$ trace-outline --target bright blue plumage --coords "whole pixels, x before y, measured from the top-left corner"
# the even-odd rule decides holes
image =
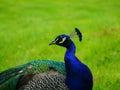
[[[60,35],[51,43],[49,44],[56,44],[60,46],[66,47],[67,48],[64,58],[65,62],[66,74],[66,84],[70,90],[92,90],[93,84],[93,79],[92,74],[90,70],[86,65],[79,61],[79,60],[75,55],[75,50],[76,50],[75,46],[73,42],[70,38],[70,36],[63,34],[61,35]],[[82,35],[78,29],[75,29],[77,33],[78,37],[79,35],[79,39],[81,42]]]
[[[66,73],[67,73],[66,83],[70,89],[71,90],[92,90],[92,82],[93,84],[92,79],[92,75],[90,71],[87,66],[80,62],[76,56],[75,55],[75,46],[73,42],[71,41],[70,47],[68,48],[67,49],[65,56]]]
[[[67,48],[64,58],[65,63],[61,62],[58,62],[50,60],[41,60],[33,61],[29,63],[7,70],[1,73],[0,74],[0,90],[27,90],[25,89],[34,90],[92,90],[93,84],[93,79],[92,74],[89,68],[78,59],[75,55],[76,49],[75,45],[71,39],[69,35],[64,34],[57,36],[54,41],[51,42],[50,45],[54,44],[57,45]],[[82,35],[79,29],[75,28],[75,32],[77,32],[77,37],[78,35],[80,42],[82,39]]]

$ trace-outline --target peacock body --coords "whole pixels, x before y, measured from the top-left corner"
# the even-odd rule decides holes
[[[30,62],[26,64],[9,69],[1,73],[0,74],[0,90],[14,90],[18,89],[19,90],[23,90],[27,88],[27,90],[44,90],[46,89],[41,89],[41,88],[45,88],[45,86],[43,87],[42,86],[37,88],[37,86],[31,87],[32,82],[33,83],[38,84],[39,81],[42,81],[43,79],[47,79],[46,80],[54,76],[56,76],[53,79],[57,78],[57,77],[65,78],[65,67],[63,62],[59,62],[51,60],[37,60]],[[45,80],[42,82],[41,86],[42,85]],[[51,90],[56,90],[54,89],[48,89]],[[59,83],[59,79],[57,82],[57,79],[56,80],[57,83],[58,81]],[[37,81],[37,80],[38,78],[38,82],[35,82]],[[64,83],[63,84],[64,86]],[[34,89],[35,88],[37,89]]]
[[[33,61],[23,65],[15,67],[16,68],[9,69],[1,73],[0,74],[0,90],[92,90],[93,84],[93,79],[92,74],[89,68],[78,59],[75,55],[76,49],[75,45],[71,39],[69,35],[63,34],[56,36],[55,40],[50,43],[50,45],[58,45],[66,48],[66,52],[64,58],[65,63],[51,60],[39,60]],[[75,31],[81,42],[82,39],[82,35],[80,31],[76,28],[75,27]]]

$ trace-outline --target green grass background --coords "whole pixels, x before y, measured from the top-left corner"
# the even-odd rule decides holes
[[[33,60],[42,59],[51,59],[59,61],[63,61],[64,59],[65,48],[60,47],[56,46],[49,46],[48,44],[58,35],[63,33],[68,34],[74,31],[74,28],[77,27],[80,29],[83,34],[83,41],[80,43],[77,38],[72,38],[76,45],[77,49],[76,54],[80,60],[89,66],[94,76],[94,86],[93,90],[119,90],[120,86],[120,0],[88,0],[90,1],[84,0],[59,0],[61,1],[55,0],[50,1],[48,0],[0,0],[0,71],[2,71],[12,67],[26,63]]]

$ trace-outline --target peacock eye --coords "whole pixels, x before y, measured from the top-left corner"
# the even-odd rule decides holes
[[[59,44],[65,42],[66,38],[67,37],[63,37],[61,41],[60,40]]]

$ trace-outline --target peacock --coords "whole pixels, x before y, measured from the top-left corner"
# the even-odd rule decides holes
[[[61,46],[66,48],[66,52],[64,56],[64,62],[58,62],[54,60],[35,60],[31,62],[15,67],[4,71],[0,73],[0,90],[92,90],[93,84],[93,77],[91,72],[89,68],[78,59],[75,55],[76,49],[75,45],[71,39],[72,35],[73,37],[73,32],[71,35],[62,34],[57,36],[49,45],[56,45]],[[75,28],[75,30],[74,34],[76,34],[79,38],[80,41],[82,41],[82,35],[79,29],[77,28]]]

